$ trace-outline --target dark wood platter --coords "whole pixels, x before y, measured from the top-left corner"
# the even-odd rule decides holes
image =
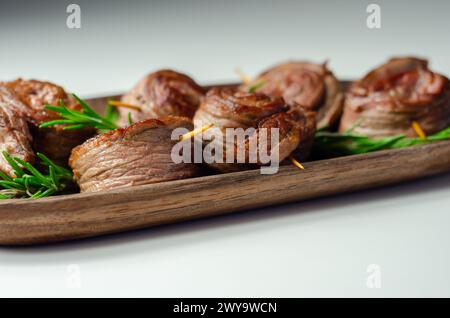
[[[0,245],[21,245],[46,243],[90,237],[194,219],[307,199],[322,197],[403,182],[450,171],[450,140],[402,149],[383,151],[304,163],[305,171],[292,166],[282,166],[276,175],[261,175],[259,170],[255,170],[206,176],[190,179],[138,186],[94,193],[64,195],[34,200],[0,200]],[[92,105],[99,110],[106,105],[106,100],[118,96],[108,96],[87,100]]]

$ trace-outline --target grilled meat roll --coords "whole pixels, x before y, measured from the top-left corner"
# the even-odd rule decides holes
[[[73,150],[69,162],[73,170],[75,178],[82,192],[91,192],[122,187],[154,183],[165,181],[182,179],[196,176],[199,172],[198,167],[190,163],[183,163],[175,164],[171,158],[172,147],[178,142],[171,140],[171,135],[174,128],[182,127],[192,130],[193,126],[190,119],[182,117],[170,116],[157,119],[150,119],[136,123],[125,128],[120,128],[101,135],[95,136]]]
[[[134,122],[152,118],[157,118],[167,116],[179,116],[192,118],[199,105],[204,92],[203,88],[196,84],[194,80],[183,74],[170,70],[163,70],[149,74],[142,79],[126,94],[122,98],[123,103],[139,106],[140,110],[121,108],[119,109],[120,115],[119,123],[123,126],[128,125],[128,116],[131,112],[131,117]]]
[[[270,128],[279,128],[279,143],[275,145],[267,144],[269,152],[276,149],[279,151],[279,158],[280,162],[296,150],[301,149],[302,158],[306,157],[309,153],[315,129],[315,118],[313,113],[305,111],[300,107],[290,111],[282,98],[272,97],[259,93],[247,93],[231,88],[213,88],[206,95],[193,119],[195,129],[212,123],[216,129],[220,129],[225,137],[227,128],[255,128],[255,132],[244,140],[245,156],[245,162],[250,163],[249,145],[260,140],[260,133],[262,128],[266,128],[269,134],[270,141]],[[223,163],[212,163],[208,166],[223,172],[236,171],[251,168],[252,164],[227,163],[227,157],[229,162],[234,162],[238,147],[243,147],[235,140],[214,139],[211,143],[223,148]]]
[[[38,128],[39,125],[50,120],[60,119],[60,116],[56,112],[45,109],[45,104],[59,105],[61,99],[69,109],[81,110],[81,106],[76,101],[73,97],[68,95],[63,88],[52,83],[42,81],[17,79],[17,80],[5,83],[5,85],[15,92],[22,102],[28,107],[24,113],[26,120],[30,125],[30,129],[33,136],[33,147],[35,151],[43,153],[53,160],[61,164],[67,164],[67,160],[70,155],[72,148],[80,144],[90,137],[95,133],[94,129],[87,128],[74,130],[63,130],[63,126],[59,125],[54,127],[42,128]]]
[[[261,82],[261,86],[256,91],[270,96],[281,97],[293,108],[300,106],[307,110],[316,112],[317,128],[322,128],[327,126],[331,126],[339,120],[342,110],[344,96],[340,84],[331,71],[327,68],[326,64],[317,64],[297,61],[278,65],[264,72],[251,84],[243,85],[241,89],[248,91],[250,86]]]
[[[369,73],[363,78],[352,85],[347,93],[343,116],[340,125],[340,131],[343,132],[353,127],[354,133],[375,137],[403,134],[412,137],[417,135],[412,126],[412,122],[417,121],[426,134],[432,134],[450,126],[450,91],[449,80],[445,77],[429,70],[427,61],[416,58],[394,58]]]
[[[15,177],[12,169],[2,154],[4,151],[13,156],[28,162],[34,162],[35,156],[31,145],[32,143],[32,138],[26,118],[29,110],[27,106],[23,103],[15,92],[4,85],[0,83],[0,166],[0,170],[11,177]]]

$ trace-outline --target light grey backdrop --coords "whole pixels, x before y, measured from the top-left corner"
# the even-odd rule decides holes
[[[446,175],[405,185],[255,211],[229,216],[69,244],[25,249],[0,248],[0,296],[336,296],[450,296],[449,252],[450,234],[450,176]],[[72,31],[66,27],[66,1],[0,1],[0,81],[20,76],[52,80],[83,96],[128,90],[144,73],[164,67],[171,67],[190,74],[201,83],[235,80],[234,68],[239,67],[253,75],[270,65],[289,58],[323,61],[329,58],[331,67],[340,78],[357,78],[392,55],[416,54],[430,59],[433,68],[450,75],[450,1],[371,1],[382,6],[382,27],[379,31],[366,28],[366,1],[75,1],[82,8],[82,29]],[[367,288],[367,266],[376,263],[381,270],[381,289]],[[70,283],[79,268],[81,286]]]
[[[2,41],[0,53],[0,79],[10,79],[18,76],[44,78],[63,84],[68,88],[81,94],[92,94],[129,89],[144,73],[163,67],[171,67],[190,74],[200,81],[206,82],[235,79],[234,69],[238,66],[253,76],[271,64],[291,58],[319,61],[330,60],[330,65],[341,79],[359,77],[372,67],[393,55],[415,54],[431,59],[433,68],[450,74],[450,60],[449,56],[450,2],[445,0],[425,1],[398,0],[384,1],[351,0],[341,1],[268,1],[264,0],[196,1],[94,1],[76,0],[82,10],[82,28],[75,30],[66,28],[66,7],[69,1],[2,1],[0,9],[0,37]],[[378,30],[366,28],[366,6],[372,2],[380,4],[382,11],[382,28]]]

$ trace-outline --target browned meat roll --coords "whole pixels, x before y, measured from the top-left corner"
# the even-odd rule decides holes
[[[278,65],[262,73],[253,83],[241,86],[241,89],[248,90],[250,86],[260,83],[256,91],[270,96],[281,97],[292,107],[300,106],[307,110],[317,112],[316,117],[318,129],[326,126],[330,126],[337,122],[341,115],[344,95],[339,82],[325,64],[317,64],[306,62],[289,62],[287,63]]]
[[[363,78],[352,85],[346,97],[344,112],[340,125],[340,132],[353,128],[354,133],[375,137],[403,134],[409,136],[416,136],[416,132],[412,127],[412,122],[417,121],[426,134],[431,134],[446,128],[450,125],[450,93],[449,80],[445,77],[429,70],[427,61],[415,58],[394,58],[369,73]]]
[[[213,88],[208,92],[193,119],[195,128],[211,124],[217,129],[220,129],[225,137],[227,128],[255,128],[254,133],[244,140],[245,156],[245,162],[250,163],[249,158],[249,145],[256,141],[260,140],[260,133],[265,127],[270,135],[270,128],[279,128],[279,143],[275,145],[267,144],[269,152],[275,149],[279,150],[279,158],[280,162],[296,150],[301,149],[302,158],[306,157],[309,153],[312,140],[315,129],[315,118],[313,113],[305,111],[300,107],[290,111],[282,98],[272,97],[259,93],[248,93],[231,88]],[[242,147],[235,139],[229,140],[225,138],[225,140],[215,139],[210,143],[219,143],[218,147],[222,146],[224,150],[223,155],[223,163],[210,163],[211,167],[223,172],[242,170],[255,166],[251,164],[228,163],[226,162],[235,162],[238,147]],[[260,161],[254,164],[260,165]]]
[[[15,177],[11,167],[7,162],[2,154],[4,151],[15,157],[18,157],[23,160],[29,162],[33,162],[35,157],[31,144],[32,144],[32,137],[26,120],[29,109],[20,99],[18,95],[13,91],[4,85],[0,84],[0,170],[12,177]]]
[[[140,110],[121,108],[119,110],[121,115],[120,120],[121,125],[128,125],[128,114],[131,113],[131,117],[134,122],[152,118],[157,118],[171,115],[192,118],[199,105],[204,92],[203,88],[198,85],[189,77],[183,74],[168,70],[162,70],[150,74],[142,79],[126,94],[122,98],[122,102],[131,105],[139,106]]]
[[[59,119],[59,115],[55,112],[45,109],[45,104],[58,105],[62,99],[68,108],[80,110],[81,106],[76,103],[75,99],[67,94],[63,88],[51,83],[42,81],[17,79],[11,82],[7,82],[5,85],[15,92],[27,107],[26,116],[26,121],[29,122],[31,131],[33,136],[33,147],[35,151],[43,153],[53,160],[61,164],[67,164],[67,160],[70,155],[72,148],[80,144],[90,137],[96,132],[92,129],[88,128],[73,130],[63,130],[63,126],[59,125],[54,127],[42,128],[38,128],[39,125],[50,120]]]
[[[169,116],[158,119],[150,119],[136,123],[126,128],[120,128],[101,135],[95,136],[73,150],[69,162],[73,170],[75,178],[82,192],[91,192],[122,187],[154,183],[165,181],[182,179],[196,176],[199,172],[198,167],[190,163],[174,163],[171,158],[172,148],[177,141],[170,140],[173,129],[181,127],[192,130],[193,126],[190,119],[182,117]]]

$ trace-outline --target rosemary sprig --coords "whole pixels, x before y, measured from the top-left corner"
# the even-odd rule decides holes
[[[131,112],[129,112],[128,115],[128,124],[130,125],[134,124],[133,123]]]
[[[108,121],[114,123],[119,119],[119,114],[114,106],[113,106],[108,103],[105,110],[105,114],[104,118]]]
[[[380,150],[402,148],[426,143],[430,142],[450,139],[450,127],[425,138],[415,137],[417,138],[409,138],[404,135],[400,135],[378,138],[372,138],[365,136],[353,134],[351,129],[343,133],[339,133],[323,131],[316,132],[314,143],[314,147],[317,152],[322,154],[339,155],[348,155],[365,153]]]
[[[260,88],[266,84],[266,81],[264,80],[260,80],[253,83],[253,84],[248,87],[248,93],[254,93]]]
[[[71,171],[53,163],[51,160],[41,153],[37,153],[40,163],[43,167],[44,172],[41,172],[31,164],[19,158],[10,156],[7,152],[3,152],[4,157],[13,170],[15,177],[11,177],[0,170],[0,187],[3,188],[0,192],[0,199],[21,198],[40,198],[49,196],[62,191],[66,189],[68,185],[72,182],[73,176]]]
[[[59,113],[62,119],[53,120],[42,124],[38,127],[43,128],[61,124],[66,125],[63,129],[68,130],[79,129],[87,127],[93,127],[98,129],[101,131],[107,131],[115,129],[119,127],[114,121],[118,118],[115,111],[111,105],[107,105],[106,113],[103,117],[97,113],[84,101],[74,94],[73,95],[74,97],[82,107],[82,111],[73,110],[68,108],[61,99],[59,106],[51,105],[45,105],[46,109]]]

